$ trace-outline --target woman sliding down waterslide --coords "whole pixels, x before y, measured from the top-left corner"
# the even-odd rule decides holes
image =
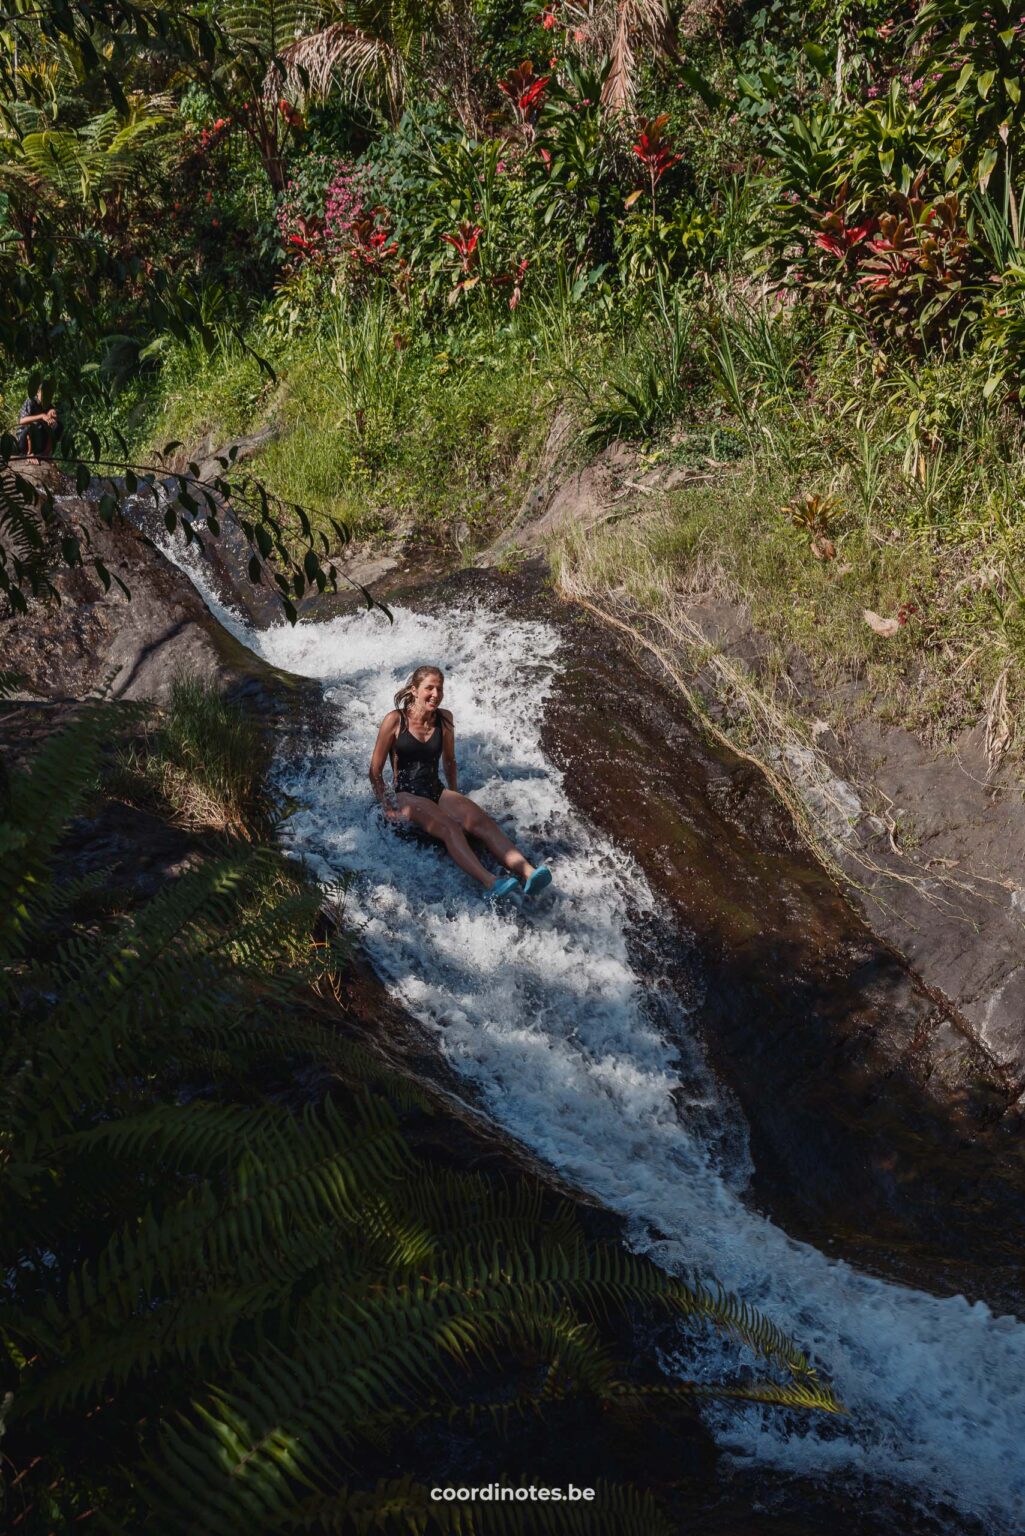
[[[419,666],[395,696],[396,708],[388,713],[380,726],[369,770],[374,791],[389,821],[409,823],[443,843],[455,863],[481,883],[489,900],[500,900],[518,892],[521,880],[525,894],[534,895],[552,882],[547,866],[533,867],[492,819],[457,788],[454,726],[450,711],[440,709],[444,690],[443,672],[434,666]],[[496,877],[485,868],[471,848],[467,836],[476,837],[510,874]],[[390,791],[383,776],[387,760],[392,761],[393,787]],[[441,784],[438,762],[443,760],[448,788]]]

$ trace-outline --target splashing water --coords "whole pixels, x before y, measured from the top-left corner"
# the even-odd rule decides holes
[[[724,1450],[797,1474],[890,1482],[928,1508],[952,1503],[1000,1533],[1015,1531],[1025,1502],[1025,1325],[959,1297],[939,1298],[862,1274],[789,1237],[743,1202],[749,1167],[739,1113],[708,1072],[681,1005],[634,968],[635,938],[658,907],[639,869],[575,813],[539,744],[542,715],[559,663],[559,636],[543,623],[507,621],[481,608],[463,608],[435,618],[397,608],[394,626],[376,612],[254,634],[231,626],[270,663],[322,681],[338,727],[330,749],[280,766],[281,783],[304,806],[288,823],[290,842],[325,879],[358,870],[353,892],[363,942],[387,988],[436,1035],[440,1049],[497,1121],[560,1172],[625,1216],[632,1243],[670,1270],[713,1276],[792,1333],[831,1380],[852,1417],[838,1421],[745,1407],[712,1410],[709,1420]],[[519,915],[483,904],[478,887],[440,852],[411,845],[383,822],[370,793],[366,771],[376,731],[400,682],[422,661],[436,661],[446,672],[446,702],[455,713],[461,786],[510,830],[529,858],[552,860],[557,894]],[[692,1375],[722,1370],[722,1356],[713,1351],[681,1353],[680,1368]]]

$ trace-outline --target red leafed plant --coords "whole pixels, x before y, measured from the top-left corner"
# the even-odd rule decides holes
[[[448,303],[454,303],[461,293],[474,286],[479,281],[479,275],[474,270],[478,261],[478,247],[482,230],[481,226],[464,221],[454,233],[444,233],[441,239],[452,247],[459,255],[461,275],[449,295]]]
[[[376,208],[367,216],[355,220],[349,227],[345,236],[345,250],[349,260],[353,281],[372,280],[388,266],[397,253],[397,244],[391,237],[386,210],[382,208]]]
[[[535,77],[533,61],[527,60],[511,71],[505,79],[499,82],[499,89],[508,97],[527,136],[532,137],[536,121],[543,103],[551,76]]]
[[[529,258],[523,257],[511,271],[495,275],[492,279],[493,283],[500,285],[511,285],[512,290],[509,300],[509,308],[512,312],[517,308],[522,296],[522,285],[529,266]]]
[[[669,113],[664,113],[653,119],[641,121],[637,142],[632,147],[634,153],[646,168],[654,186],[658,184],[664,173],[681,158],[675,151],[665,132],[665,126],[669,120]]]
[[[456,250],[459,255],[463,274],[469,274],[476,262],[478,244],[482,230],[481,226],[463,222],[455,233],[444,233],[441,238]]]
[[[653,217],[655,209],[656,188],[666,171],[680,159],[664,131],[670,116],[666,112],[653,119],[641,121],[637,141],[632,145],[633,152],[645,168],[649,176]]]
[[[838,260],[843,260],[865,242],[875,227],[875,220],[870,218],[856,224],[848,223],[842,211],[835,210],[822,216],[820,220],[820,231],[814,236],[813,244]]]
[[[872,319],[909,344],[917,346],[930,334],[946,339],[956,329],[971,290],[968,281],[971,250],[966,227],[956,193],[927,203],[915,189],[898,199],[898,211],[881,214],[877,236],[867,242],[867,254],[857,281],[869,301]]]

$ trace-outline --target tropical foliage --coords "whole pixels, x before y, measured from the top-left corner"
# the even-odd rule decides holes
[[[881,592],[925,547],[951,566],[949,590],[990,594],[980,610],[932,604],[933,639],[961,660],[993,653],[977,642],[1022,562],[1020,396],[1025,360],[1022,314],[1022,5],[869,0],[651,3],[561,0],[511,8],[483,0],[380,7],[236,0],[190,9],[70,3],[6,7],[0,138],[0,389],[9,427],[34,377],[61,409],[57,455],[114,519],[143,485],[182,535],[232,522],[250,547],[252,577],[280,593],[286,616],[344,574],[337,557],[348,533],[422,524],[430,542],[490,538],[536,489],[538,456],[571,415],[577,453],[632,440],[648,454],[732,463],[738,448],[788,470],[762,513],[766,534],[781,503],[847,489],[832,482],[858,473],[868,433],[876,528],[867,559],[835,561],[860,589],[856,614],[891,600]],[[58,564],[92,559],[79,530],[30,485],[6,442],[0,499],[0,586],[13,610],[50,593]],[[249,428],[266,428],[260,460],[246,476],[220,447]],[[740,522],[723,503],[719,569]],[[968,433],[964,475],[949,477],[944,465]],[[811,611],[790,589],[774,615]],[[1008,636],[1000,624],[987,637],[1002,653]]]

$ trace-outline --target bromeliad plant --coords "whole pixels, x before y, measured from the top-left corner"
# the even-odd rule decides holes
[[[781,515],[804,535],[811,551],[819,559],[825,561],[834,559],[836,555],[836,546],[832,536],[846,511],[836,498],[830,495],[823,496],[815,493],[806,493],[801,499],[781,508]]]

